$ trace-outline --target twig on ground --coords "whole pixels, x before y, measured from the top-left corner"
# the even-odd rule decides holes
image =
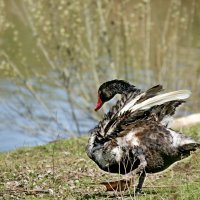
[[[23,192],[27,194],[28,195],[32,195],[37,193],[50,194],[52,193],[51,189],[46,190],[40,189],[32,189],[32,190],[20,188],[15,188],[17,189],[9,189],[5,190],[6,192],[13,193],[22,193]]]

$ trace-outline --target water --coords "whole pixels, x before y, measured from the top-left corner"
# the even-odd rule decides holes
[[[37,137],[33,135],[28,135],[24,134],[20,131],[18,131],[14,129],[10,128],[8,128],[0,130],[0,138],[1,136],[0,145],[0,151],[8,151],[14,149],[18,147],[27,146],[32,146],[44,144],[50,141],[50,139],[49,139],[44,136]]]
[[[86,133],[95,125],[95,120],[89,119],[86,113],[76,108],[74,111],[76,117],[77,125],[72,117],[70,105],[67,101],[67,96],[64,90],[56,87],[52,87],[44,83],[41,86],[36,79],[30,80],[33,84],[33,87],[37,88],[37,94],[42,102],[44,103],[45,107],[22,85],[16,85],[14,82],[6,80],[0,80],[0,89],[1,93],[0,102],[1,100],[0,109],[1,114],[0,117],[1,122],[0,125],[0,151],[5,151],[14,149],[21,146],[30,146],[44,144],[50,141],[61,138],[65,138]]]

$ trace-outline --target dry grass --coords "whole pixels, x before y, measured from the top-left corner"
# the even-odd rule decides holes
[[[133,196],[133,186],[126,191],[118,191],[106,192],[106,188],[99,183],[101,182],[117,180],[121,179],[121,176],[109,174],[102,171],[86,156],[85,147],[87,140],[86,136],[67,140],[60,140],[47,145],[30,148],[22,148],[12,152],[4,153],[0,155],[0,183],[0,195],[2,199],[111,199],[115,198],[124,199],[139,199],[143,200],[152,199],[192,199],[196,200],[199,199],[200,191],[199,192],[200,182],[199,171],[200,159],[200,153],[199,151],[195,153],[189,158],[178,163],[172,168],[160,174],[149,174],[145,182],[144,187],[145,195]],[[199,138],[200,126],[185,130],[186,133],[191,135],[196,138]]]

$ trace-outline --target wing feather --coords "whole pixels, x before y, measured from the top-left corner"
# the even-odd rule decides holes
[[[135,101],[135,99],[124,106],[118,114],[118,116],[123,114],[124,112],[129,111],[132,113],[133,112],[137,110],[147,110],[154,106],[162,105],[163,104],[167,102],[173,101],[182,100],[186,99],[190,97],[191,93],[189,90],[177,90],[179,91],[175,91],[163,94],[158,95],[148,99],[138,104]]]

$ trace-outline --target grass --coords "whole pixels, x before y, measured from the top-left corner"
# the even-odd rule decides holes
[[[114,199],[117,197],[123,199],[133,199],[133,186],[129,191],[123,192],[107,192],[103,185],[99,182],[108,181],[119,180],[120,176],[102,172],[87,156],[85,152],[85,147],[87,143],[87,137],[80,137],[66,140],[60,140],[41,146],[27,148],[27,147],[17,149],[14,151],[0,154],[0,199],[57,199]],[[189,199],[199,199],[200,193],[200,175],[199,177],[200,169],[200,151],[196,151],[190,158],[185,159],[163,173],[155,174],[149,174],[144,185],[144,190],[147,195],[140,195],[134,198],[139,200],[174,199],[182,200]],[[200,126],[195,127],[184,129],[186,134],[200,140]]]

